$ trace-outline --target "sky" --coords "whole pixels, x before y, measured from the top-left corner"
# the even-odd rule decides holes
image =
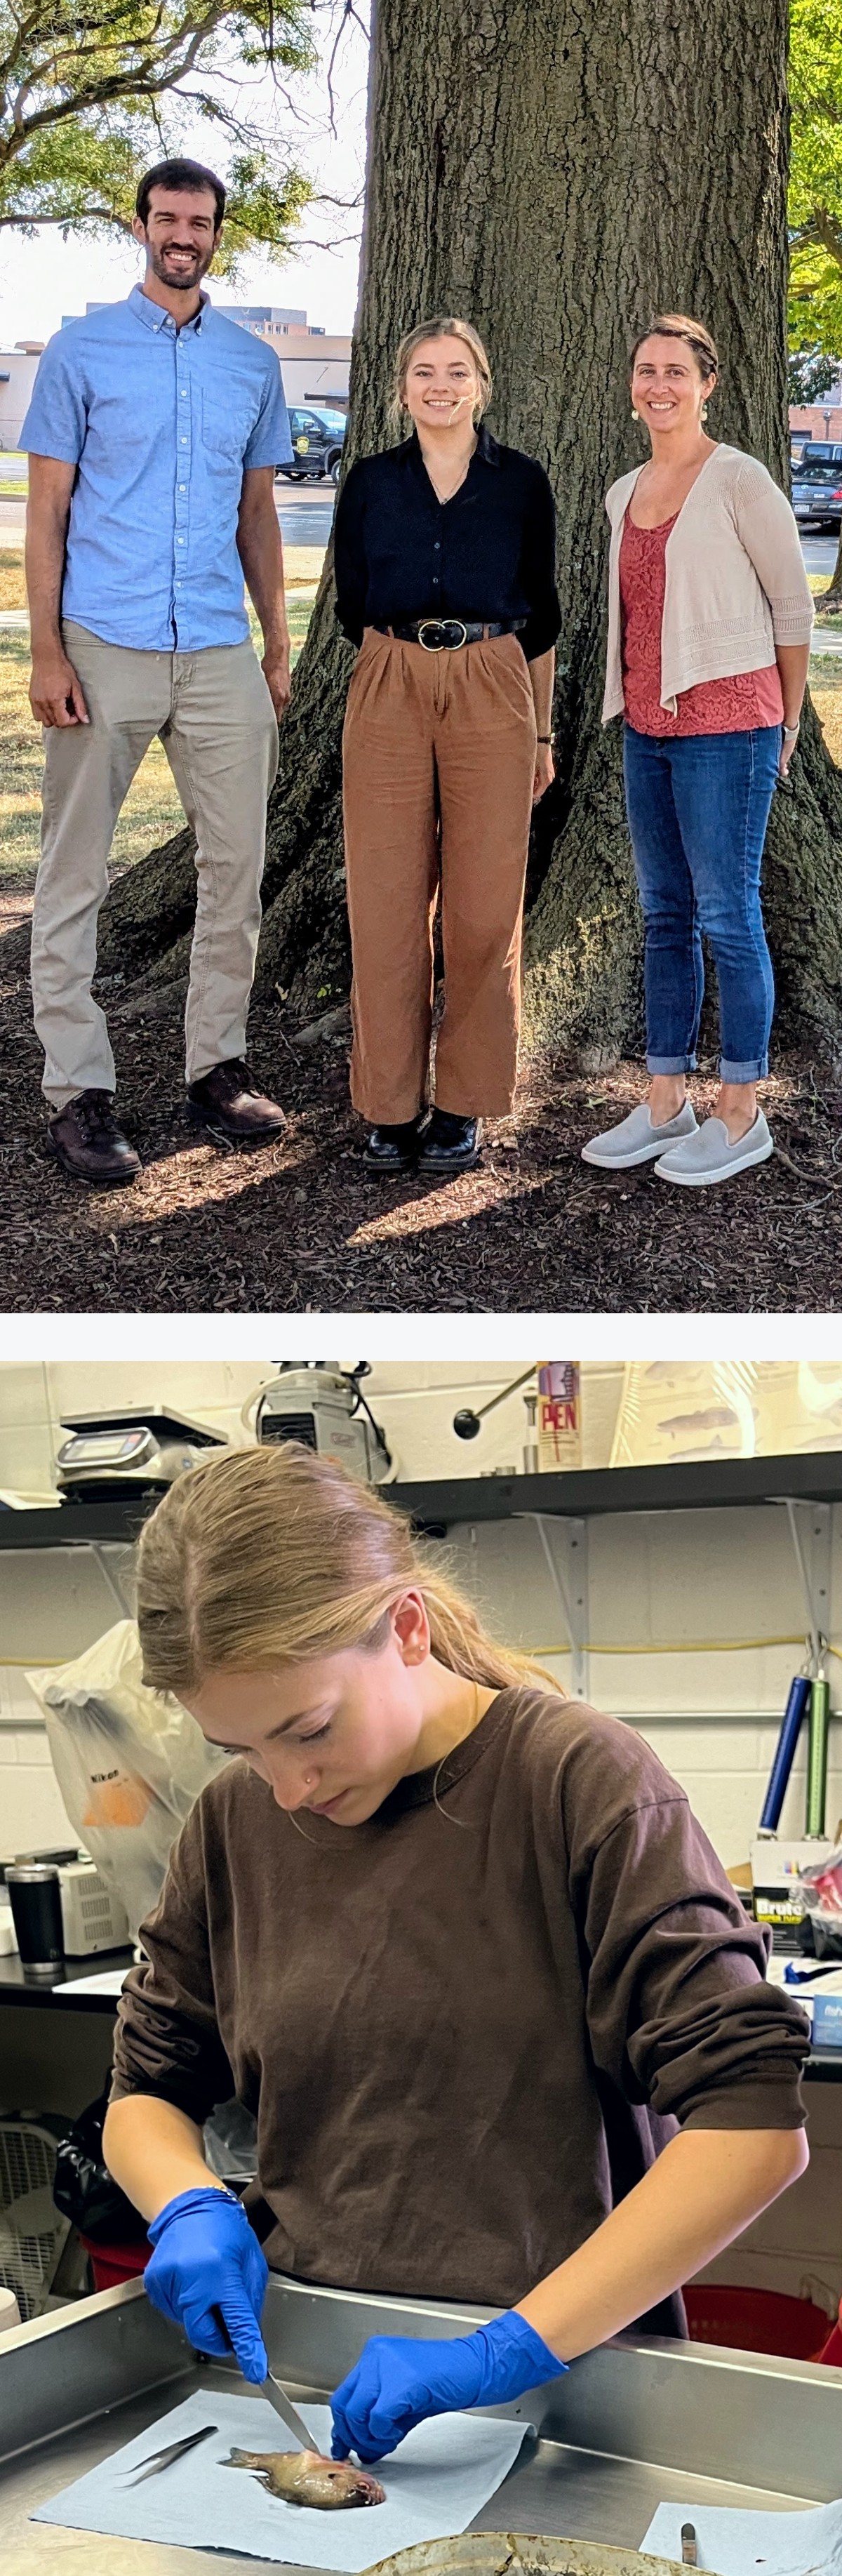
[[[42,227],[32,241],[10,231],[0,232],[0,347],[11,348],[20,339],[46,340],[60,327],[63,314],[84,312],[87,302],[115,300],[126,295],[142,271],[142,253],[117,233],[105,240],[81,233],[64,241],[55,227]],[[264,302],[306,310],[309,321],[335,332],[351,332],[356,305],[360,214],[312,204],[302,216],[299,245],[283,265],[256,258],[244,263],[236,283],[209,275],[209,291],[219,302]],[[320,189],[332,196],[352,200],[361,188],[364,169],[367,46],[354,18],[344,29],[333,77],[337,137],[330,132],[325,71],[334,29],[327,23],[320,74],[297,86],[294,95],[303,122],[287,117],[284,126],[294,150]],[[213,161],[205,126],[191,144],[197,159]],[[265,82],[255,93],[265,112],[273,103]],[[344,233],[337,248],[323,246]]]

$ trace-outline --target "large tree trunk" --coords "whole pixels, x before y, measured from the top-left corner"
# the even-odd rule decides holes
[[[469,315],[489,342],[495,380],[491,427],[547,464],[559,505],[558,782],[535,824],[526,955],[528,1021],[535,1037],[596,1065],[641,1042],[640,926],[622,801],[619,724],[600,732],[608,481],[645,452],[630,416],[626,355],[632,333],[659,305],[694,311],[715,330],[723,368],[710,423],[716,434],[764,458],[782,484],[787,480],[785,312],[787,119],[785,95],[786,0],[630,0],[607,12],[566,0],[379,0],[373,33],[366,219],[351,391],[349,456],[383,445],[395,344],[403,328],[440,310]],[[260,979],[283,989],[292,1013],[308,1017],[347,987],[348,957],[341,874],[340,731],[351,654],[334,630],[329,559],[282,735],[281,770],[271,801]],[[769,840],[766,899],[779,985],[779,1034],[829,1053],[842,1036],[842,784],[808,715],[790,787],[776,798]],[[169,976],[181,970],[192,901],[190,847],[186,834],[120,881],[105,913],[103,963],[118,971]]]

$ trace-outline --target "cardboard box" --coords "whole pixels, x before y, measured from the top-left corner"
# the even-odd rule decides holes
[[[796,1885],[804,1868],[828,1857],[836,1846],[829,1837],[805,1837],[794,1841],[770,1835],[758,1837],[751,1845],[750,1855],[754,1913],[758,1921],[781,1929],[796,1926],[803,1920],[805,1909]]]

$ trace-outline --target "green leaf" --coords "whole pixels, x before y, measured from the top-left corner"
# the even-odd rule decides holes
[[[833,380],[833,366],[819,385],[819,362],[842,358],[842,0],[792,0],[789,80],[792,126],[792,146],[788,209],[792,241],[788,319],[790,348],[802,363],[813,361],[814,393],[790,391],[793,401],[815,399]]]
[[[313,184],[291,160],[274,128],[261,135],[242,104],[244,67],[302,75],[315,65],[309,0],[246,0],[233,9],[216,0],[64,0],[46,0],[22,13],[0,0],[0,227],[31,234],[38,224],[52,224],[63,233],[130,231],[138,180],[150,164],[189,149],[188,137],[199,117],[214,129],[206,157],[221,169],[230,196],[215,270],[232,278],[244,254],[255,249],[278,261],[288,253]]]

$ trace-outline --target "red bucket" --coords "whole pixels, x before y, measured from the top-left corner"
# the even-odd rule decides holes
[[[806,2360],[832,2359],[828,2346],[828,2314],[809,2300],[758,2289],[714,2283],[691,2286],[683,2292],[691,2340]]]
[[[110,2246],[92,2242],[83,2235],[81,2239],[91,2261],[95,2291],[103,2291],[142,2274],[153,2250],[148,2237],[134,2243]]]

